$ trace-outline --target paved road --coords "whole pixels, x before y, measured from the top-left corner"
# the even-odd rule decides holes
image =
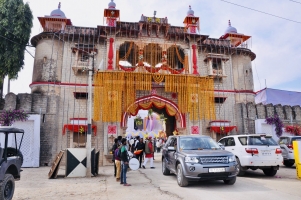
[[[140,169],[136,171],[130,171],[127,176],[131,187],[125,187],[116,182],[113,176],[113,166],[100,167],[100,176],[92,178],[69,178],[47,179],[47,175],[50,167],[32,168],[23,169],[21,180],[16,182],[16,189],[14,199],[67,199],[111,199],[134,200],[183,199],[192,200],[190,199],[231,200],[241,199],[246,200],[270,200],[296,200],[301,200],[301,180],[296,180],[296,172],[295,168],[291,168],[281,167],[276,177],[267,177],[259,170],[247,172],[245,177],[239,177],[233,186],[226,185],[221,181],[215,181],[194,183],[184,188],[178,187],[175,175],[163,176],[161,170],[160,154],[156,154],[155,165],[156,169],[149,169],[149,165],[146,169]],[[59,175],[64,173],[63,167],[60,168]]]

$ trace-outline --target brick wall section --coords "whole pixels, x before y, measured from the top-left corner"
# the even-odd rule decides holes
[[[256,113],[255,104],[254,104],[251,102],[250,102],[246,104],[247,110],[247,118],[246,120],[248,132],[250,134],[254,134],[255,132],[255,125]]]
[[[46,113],[47,103],[46,105],[47,100],[47,96],[40,93],[32,93],[32,109],[31,111],[35,113],[40,113],[44,114]]]
[[[248,128],[247,124],[248,126],[247,113],[247,109],[246,104],[242,103],[239,103],[235,105],[236,109],[237,126],[239,133],[240,134],[244,134],[248,133]]]

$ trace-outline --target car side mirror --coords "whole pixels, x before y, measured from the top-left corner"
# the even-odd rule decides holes
[[[171,146],[169,146],[168,149],[168,151],[176,151],[175,147]]]
[[[217,144],[224,150],[225,150],[225,146],[223,144],[219,143]]]

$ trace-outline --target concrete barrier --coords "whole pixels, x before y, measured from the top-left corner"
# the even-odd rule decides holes
[[[296,169],[297,175],[297,177],[300,181],[301,179],[301,141],[293,141],[294,154],[295,160]]]

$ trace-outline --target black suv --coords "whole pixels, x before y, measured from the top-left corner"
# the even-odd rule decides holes
[[[209,136],[196,135],[198,136],[190,135],[181,135],[177,136],[170,136],[163,148],[162,155],[162,173],[168,176],[171,172],[177,175],[177,181],[179,186],[183,187],[188,185],[189,181],[210,180],[223,180],[225,184],[233,185],[236,181],[237,169],[237,163],[234,154],[224,150]]]
[[[23,139],[24,131],[25,130],[14,128],[4,128],[0,127],[0,134],[4,134],[5,135],[4,144],[1,144],[0,151],[0,200],[11,200],[13,196],[15,188],[15,180],[19,180],[20,179],[20,175],[21,167],[23,161],[23,157],[20,151],[20,147]],[[15,148],[9,147],[8,146],[8,136],[9,134],[13,134],[13,138],[15,139]],[[22,133],[21,140],[18,146],[17,142],[17,138],[16,134],[18,133]]]

